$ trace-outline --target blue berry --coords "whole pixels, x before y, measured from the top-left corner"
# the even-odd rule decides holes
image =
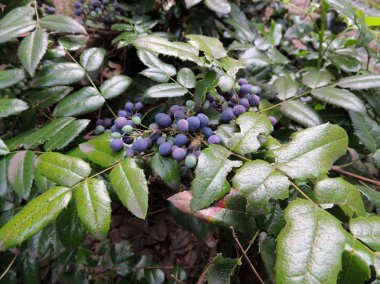
[[[112,123],[112,120],[109,118],[105,118],[103,121],[103,126],[107,127],[105,128],[111,127]]]
[[[55,12],[55,8],[50,6],[47,8],[47,13],[50,14],[54,14]]]
[[[128,115],[128,113],[124,110],[119,110],[117,114],[118,117],[127,117]]]
[[[199,157],[201,153],[201,151],[199,150],[195,151],[193,152],[195,153],[193,153],[195,157]]]
[[[152,139],[149,137],[144,139],[147,141],[148,145],[147,147],[150,148],[152,145]]]
[[[159,137],[156,142],[156,143],[159,147],[162,143],[166,142],[166,139],[163,137]]]
[[[173,147],[172,150],[172,156],[175,160],[179,161],[183,160],[186,156],[186,150],[182,148],[177,148]]]
[[[124,105],[125,110],[129,111],[133,111],[134,107],[134,104],[132,102],[128,101],[125,105],[125,107]]]
[[[142,118],[143,117],[142,113],[136,113],[135,116]]]
[[[159,147],[159,153],[164,156],[168,155],[170,154],[172,150],[172,146],[171,144],[167,142],[163,142]]]
[[[200,127],[200,121],[198,117],[193,116],[188,118],[187,117],[187,121],[189,124],[189,130],[191,131],[195,131],[199,129]]]
[[[189,125],[188,121],[184,119],[180,119],[177,123],[176,128],[177,126],[178,131],[183,132],[187,132],[189,129]]]
[[[213,133],[212,129],[208,127],[204,127],[201,129],[201,133],[207,138],[209,138]]]
[[[158,130],[159,128],[158,124],[154,123],[150,123],[152,124],[149,124],[148,128],[152,130]]]
[[[174,112],[174,118],[177,119],[182,119],[186,118],[186,116],[183,110],[178,110]]]
[[[114,125],[115,123],[116,127],[120,128],[120,130],[123,126],[127,125],[128,121],[125,117],[117,117],[115,120]]]
[[[82,14],[81,10],[79,9],[74,9],[74,15],[79,16]]]
[[[169,115],[162,113],[160,113],[155,116],[155,121],[159,126],[164,127],[169,127],[171,125],[172,121],[171,117]]]
[[[248,84],[249,83],[247,79],[243,78],[240,78],[238,81],[238,83],[240,86],[246,84]]]
[[[260,102],[260,97],[254,94],[255,95],[251,95],[248,97],[247,98],[251,106],[258,106]]]
[[[95,6],[95,7],[99,5],[99,1],[97,0],[91,0],[90,3],[90,5]]]
[[[240,98],[239,104],[243,105],[246,109],[250,107],[250,104],[247,98],[242,98],[241,100]]]
[[[104,121],[102,119],[98,119],[96,122],[97,127],[99,125],[105,126],[104,125]]]
[[[115,125],[113,125],[110,130],[111,130],[111,133],[116,132],[120,133],[121,134],[122,134],[122,130]]]
[[[198,115],[197,113],[197,117],[200,121],[200,126],[201,128],[204,127],[208,126],[209,122],[209,118],[204,114],[203,113],[199,113]]]
[[[130,158],[134,157],[135,153],[133,149],[132,148],[128,148],[126,152],[126,156]]]
[[[96,135],[102,134],[105,130],[105,127],[102,125],[97,125],[94,132],[95,132]]]
[[[259,86],[252,86],[251,90],[249,91],[253,94],[260,94],[262,90],[261,89]]]
[[[235,116],[238,116],[245,112],[246,112],[246,108],[242,105],[237,105],[233,108],[233,112]]]
[[[82,5],[81,4],[80,2],[74,2],[74,4],[73,4],[75,8],[79,9]]]
[[[148,147],[148,141],[146,139],[142,138],[138,138],[134,143],[133,145],[133,149],[137,151],[141,152],[145,151]]]
[[[188,168],[194,168],[196,166],[197,160],[195,156],[191,154],[187,156],[185,160],[185,166]]]
[[[140,102],[136,102],[134,106],[134,109],[137,111],[141,110],[143,108],[143,104]]]
[[[203,103],[202,108],[205,109],[209,109],[211,104],[210,101],[207,100]]]
[[[178,105],[172,105],[169,110],[170,110],[170,111],[173,115],[176,111],[181,110],[183,109]]]
[[[208,138],[208,143],[211,144],[219,144],[221,141],[220,137],[216,135],[213,135]]]
[[[252,85],[248,84],[243,84],[242,86],[241,84],[240,90],[240,94],[243,95],[249,94],[251,91]]]
[[[270,121],[273,126],[276,124],[277,124],[277,120],[274,116],[270,116],[268,117]]]
[[[225,108],[221,114],[221,121],[225,123],[229,122],[230,121],[235,117],[232,109],[230,108],[226,108],[226,110]]]
[[[181,134],[177,134],[174,139],[174,144],[180,147],[184,146],[188,141],[187,137],[185,136],[187,135]]]
[[[115,151],[120,151],[123,147],[123,141],[120,139],[113,139],[112,141],[111,139],[110,145],[111,149]]]

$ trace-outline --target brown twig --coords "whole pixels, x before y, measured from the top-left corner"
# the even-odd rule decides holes
[[[248,257],[245,251],[237,237],[235,232],[232,226],[230,226],[230,228],[232,232],[233,237],[239,248],[241,252],[244,256],[244,257],[248,263],[251,269],[254,273],[258,279],[261,284],[265,284],[263,280],[261,278],[257,271]]]
[[[295,183],[290,180],[289,181],[290,183],[294,189],[296,189],[297,192],[301,194],[304,198],[311,202],[313,202],[313,200],[312,200],[298,187]]]
[[[380,187],[380,182],[378,181],[367,178],[354,173],[349,172],[344,170],[339,167],[335,166],[333,166],[332,169],[337,172],[344,175],[351,177],[356,178],[360,180],[365,181],[369,183],[373,184],[379,187]]]
[[[2,279],[7,273],[10,269],[13,264],[18,256],[17,254],[16,254],[6,269],[2,274],[0,277],[0,280],[2,280]]]
[[[176,275],[171,274],[170,277],[171,278],[177,282],[177,283],[181,284],[185,284],[186,283],[182,281],[176,277],[174,276]]]

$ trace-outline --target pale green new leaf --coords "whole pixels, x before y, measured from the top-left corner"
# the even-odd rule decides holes
[[[349,88],[355,90],[367,89],[372,88],[376,88],[380,87],[380,75],[358,75],[354,76],[346,77],[338,81],[337,85],[342,88]]]
[[[254,160],[256,161],[247,162],[237,171],[232,181],[233,187],[243,192],[243,193],[247,198],[248,202],[253,205],[257,209],[262,208],[267,211],[269,211],[267,206],[270,199],[276,200],[281,199],[286,199],[289,195],[288,191],[290,183],[287,177],[283,174],[274,170],[270,164],[262,160]]]
[[[186,88],[181,85],[177,83],[165,83],[161,84],[155,85],[149,88],[146,92],[146,96],[149,97],[154,98],[171,97],[175,97],[182,96],[188,92],[187,88]]]
[[[306,127],[316,126],[324,123],[316,111],[308,105],[298,100],[288,100],[290,101],[285,101],[281,103],[280,109],[281,113],[285,116]]]
[[[350,112],[350,116],[356,135],[359,139],[365,146],[369,150],[372,152],[376,152],[376,149],[380,148],[380,126],[377,122],[372,119],[367,115],[363,115],[354,112]]]
[[[130,77],[122,75],[117,75],[105,81],[100,87],[100,91],[102,96],[106,99],[110,99],[118,96],[125,92],[130,85],[132,81]]]
[[[148,205],[148,191],[147,182],[143,170],[139,168],[134,159],[129,158],[125,158],[116,166],[112,170],[110,174],[110,182],[112,187],[115,191],[123,204],[129,211],[137,217],[141,219],[145,219],[147,213]]]
[[[277,94],[277,97],[281,100],[286,100],[290,98],[295,96],[297,93],[297,83],[290,78],[288,77],[283,76],[285,77],[280,77],[275,80],[272,86],[273,91]]]
[[[4,251],[12,247],[19,245],[27,239],[35,234],[55,219],[58,215],[68,204],[71,198],[72,194],[71,190],[66,187],[53,187],[48,191],[32,200],[18,213],[7,223],[0,229],[0,251]]]
[[[366,216],[366,211],[359,190],[353,185],[341,178],[328,178],[317,182],[314,188],[313,194],[315,201],[319,204],[335,204],[339,206],[349,218],[355,214],[359,216]]]
[[[261,134],[265,136],[269,135],[273,129],[272,125],[269,120],[265,115],[258,114],[253,112],[246,112],[238,117],[236,121],[240,128],[240,132],[234,134],[230,139],[228,144],[231,149],[236,152],[242,154],[252,153],[256,151],[260,147],[260,143],[258,140],[258,136]]]
[[[380,251],[380,217],[375,215],[367,217],[359,217],[351,219],[349,223],[349,228],[354,237],[358,239],[367,245],[371,248],[376,251]]]
[[[302,81],[305,85],[313,89],[316,88],[323,87],[329,84],[333,78],[333,76],[329,71],[323,70],[312,70],[314,71],[310,71],[303,76]]]
[[[26,74],[24,70],[15,68],[13,69],[1,70],[0,73],[0,89],[4,89],[9,87],[25,79],[26,78]]]
[[[85,75],[83,68],[79,65],[75,63],[56,63],[47,66],[40,71],[36,75],[31,82],[32,87],[43,87],[63,85],[68,85],[80,81]]]
[[[11,40],[12,39],[17,37],[22,34],[30,31],[35,28],[35,22],[33,19],[34,13],[34,9],[29,6],[19,7],[14,9],[7,14],[5,16],[0,22],[0,44]]]
[[[19,46],[18,51],[18,56],[21,62],[28,73],[33,77],[36,69],[47,49],[48,41],[48,36],[46,32],[42,30],[36,30],[23,39]]]
[[[56,182],[58,185],[73,186],[84,179],[90,175],[91,171],[90,165],[81,159],[74,157],[69,156],[54,152],[48,152],[41,155],[36,159],[35,166],[35,171],[36,173],[44,176],[50,180]]]
[[[297,283],[313,283],[336,284],[338,274],[341,269],[341,258],[345,245],[345,240],[344,231],[339,221],[334,217],[316,205],[304,199],[296,199],[290,203],[284,212],[287,224],[278,236],[276,253],[277,259],[275,267],[276,275],[276,283],[280,284]]]
[[[0,118],[2,117],[6,117],[12,115],[17,114],[29,108],[28,104],[25,102],[19,99],[1,99],[0,97]]]
[[[320,88],[312,90],[311,93],[313,96],[325,102],[336,106],[341,107],[347,110],[361,113],[366,114],[366,108],[363,102],[354,94],[346,90],[330,87],[323,87],[325,88]]]
[[[189,43],[195,47],[197,49],[203,51],[206,56],[207,57],[211,59],[219,59],[223,57],[227,56],[227,54],[224,48],[222,43],[218,38],[214,37],[210,37],[202,35],[190,34],[185,37],[189,39]]]
[[[111,218],[111,201],[104,181],[95,178],[91,178],[81,183],[80,184],[75,193],[78,215],[88,232],[97,239],[104,239],[107,235],[110,228]]]
[[[185,68],[181,68],[178,72],[177,77],[178,84],[179,83],[186,88],[190,89],[195,87],[196,80],[195,76],[192,70],[186,67],[183,67]]]
[[[191,186],[191,190],[193,194],[193,198],[191,202],[191,211],[197,211],[203,209],[210,205],[215,201],[221,198],[228,193],[230,186],[226,179],[227,175],[232,168],[241,166],[241,161],[232,161],[227,158],[230,156],[230,151],[224,147],[219,145],[210,145],[207,149],[203,150],[198,159],[198,163],[195,172],[195,178],[192,182]]]
[[[55,32],[72,33],[76,33],[87,34],[86,29],[81,25],[77,21],[70,17],[61,15],[49,15],[40,19],[39,23],[41,27]]]
[[[94,71],[98,70],[101,66],[103,62],[105,54],[105,50],[102,48],[97,48],[93,47],[95,48],[91,48],[84,50],[81,54],[80,59],[80,63],[86,71]]]
[[[309,128],[292,134],[292,141],[273,151],[276,158],[277,169],[294,179],[306,180],[308,178],[316,178],[328,172],[334,162],[341,156],[345,154],[348,144],[348,138],[344,129],[337,125],[331,125],[330,122],[322,125]]]

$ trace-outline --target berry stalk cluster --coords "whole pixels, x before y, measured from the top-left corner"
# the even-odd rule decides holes
[[[91,0],[88,2],[85,0],[82,0],[74,2],[74,15],[82,17],[83,21],[85,21],[88,19],[94,22],[101,22],[110,27],[115,22],[115,18],[117,15],[121,15],[122,11],[122,7],[118,4],[117,0]]]

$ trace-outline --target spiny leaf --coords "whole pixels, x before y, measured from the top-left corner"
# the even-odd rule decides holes
[[[162,180],[168,187],[176,191],[179,187],[181,178],[180,175],[178,162],[171,158],[167,158],[163,157],[158,153],[157,153],[152,157],[151,162],[151,166],[153,170]]]
[[[350,219],[349,226],[350,230],[354,237],[358,239],[376,251],[380,251],[380,217],[373,215],[368,217],[359,217]]]
[[[204,52],[207,57],[211,59],[216,58],[214,59],[219,59],[226,56],[227,54],[224,48],[222,43],[218,38],[205,36],[203,35],[189,34],[191,35],[186,35],[186,38],[190,39],[189,42],[192,45],[197,49],[198,49]]]
[[[94,71],[98,70],[101,66],[103,62],[105,54],[105,50],[102,48],[97,48],[93,47],[95,48],[90,48],[83,51],[80,57],[80,62],[83,67],[88,71]]]
[[[355,90],[367,89],[372,88],[376,88],[380,87],[380,75],[355,75],[357,76],[352,76],[346,77],[338,81],[337,85],[340,87],[345,88],[349,88]]]
[[[305,85],[313,89],[321,87],[323,87],[329,84],[333,78],[333,76],[329,71],[323,70],[312,70],[314,71],[310,71],[303,76],[302,81]]]
[[[305,104],[300,101],[296,100],[288,100],[290,101],[285,101],[281,104],[280,109],[282,114],[298,123],[307,127],[316,126],[322,124],[322,120],[316,111],[309,106],[310,105]]]
[[[217,254],[217,256],[213,259],[213,263],[212,264],[209,268],[207,272],[207,282],[211,284],[213,284],[226,283],[226,284],[230,283],[230,277],[234,274],[235,268],[239,263],[239,259],[235,259],[225,258],[221,254]]]
[[[176,74],[176,70],[174,66],[170,64],[165,63],[158,58],[157,56],[150,52],[145,50],[138,50],[137,54],[138,54],[139,59],[147,66],[151,68],[146,69],[141,72],[141,74],[158,82],[164,83],[169,81],[170,77],[175,75]]]
[[[12,115],[17,114],[29,108],[28,104],[25,102],[21,100],[17,99],[1,99],[0,97],[0,118],[2,117],[6,117]]]
[[[149,88],[146,92],[146,96],[149,97],[154,98],[171,97],[175,97],[182,96],[187,93],[188,90],[181,85],[177,83],[165,83],[161,84],[155,85]]]
[[[40,71],[36,75],[31,82],[32,87],[43,87],[63,85],[68,85],[80,81],[84,77],[85,73],[82,67],[75,63],[55,63],[45,67]]]
[[[0,73],[0,89],[4,89],[9,87],[25,79],[26,78],[26,74],[24,70],[15,68],[13,69],[1,70]]]
[[[57,15],[49,15],[40,19],[39,23],[41,27],[49,30],[57,32],[70,33],[76,33],[87,34],[86,29],[75,20],[67,16]]]
[[[350,117],[352,121],[355,132],[359,139],[365,146],[369,151],[373,152],[377,151],[375,150],[380,147],[380,126],[377,122],[373,120],[367,115],[363,115],[354,112],[350,112]]]
[[[297,92],[297,85],[291,78],[283,76],[276,79],[273,84],[272,88],[276,94],[277,92],[277,97],[281,100],[285,100],[295,96]]]
[[[14,38],[35,28],[35,22],[33,19],[34,13],[34,9],[28,5],[23,7],[19,7],[12,10],[0,21],[0,44],[9,41]]]
[[[106,99],[110,99],[120,95],[129,87],[132,81],[130,77],[122,75],[117,75],[105,81],[100,87],[100,91],[102,96]]]
[[[179,69],[177,76],[178,83],[179,83],[183,86],[189,89],[194,88],[196,81],[195,75],[194,74],[192,70],[186,67]]]

